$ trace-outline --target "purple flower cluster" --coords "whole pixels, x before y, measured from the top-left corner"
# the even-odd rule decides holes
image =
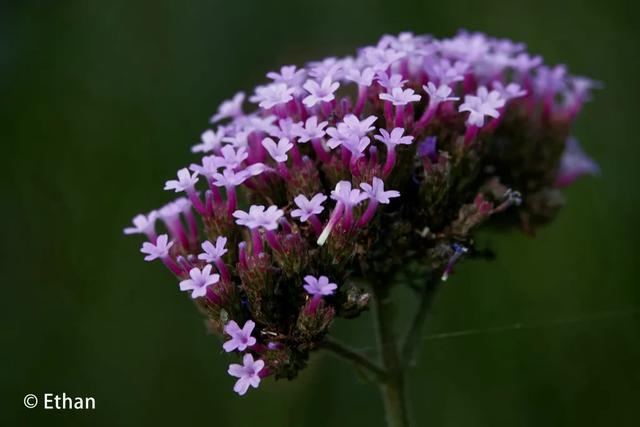
[[[180,290],[189,292],[215,332],[227,338],[223,350],[242,356],[243,365],[230,364],[228,374],[238,378],[234,390],[242,395],[266,376],[293,378],[325,335],[334,316],[351,317],[366,309],[367,293],[350,282],[351,277],[388,276],[412,262],[426,263],[432,272],[448,277],[455,262],[472,247],[471,233],[478,225],[513,206],[506,217],[529,229],[553,216],[558,188],[598,168],[569,136],[570,127],[595,83],[587,79],[568,75],[564,66],[548,67],[539,56],[528,55],[523,44],[462,31],[455,37],[441,40],[409,33],[383,36],[376,45],[359,49],[355,56],[311,62],[304,69],[289,65],[267,75],[268,81],[247,97],[242,91],[221,104],[211,121],[216,130],[206,130],[191,151],[204,154],[200,161],[178,171],[177,178],[166,181],[164,189],[186,195],[145,215],[137,215],[125,234],[144,234],[148,240],[141,247],[147,261],[159,259],[178,277]],[[156,221],[161,220],[166,231],[157,235]]]

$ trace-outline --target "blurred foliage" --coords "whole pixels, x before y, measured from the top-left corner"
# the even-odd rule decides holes
[[[232,393],[226,358],[214,337],[207,336],[200,316],[160,264],[144,264],[135,238],[125,238],[120,232],[134,214],[157,206],[172,197],[161,190],[163,181],[194,158],[189,151],[220,101],[263,80],[265,72],[286,63],[300,63],[333,54],[347,54],[360,45],[375,42],[381,34],[407,30],[447,37],[461,27],[527,42],[531,51],[541,53],[549,63],[567,62],[572,72],[600,79],[606,86],[585,109],[574,133],[602,167],[602,177],[583,180],[567,192],[568,204],[557,220],[533,239],[517,234],[484,233],[477,243],[496,251],[497,260],[466,262],[441,290],[427,334],[639,309],[640,305],[637,219],[640,215],[637,121],[639,27],[635,8],[630,1],[420,1],[246,1],[242,2],[113,0],[41,1],[22,0],[0,2],[0,121],[2,132],[2,234],[0,255],[2,274],[0,422],[4,425],[167,425],[270,426],[382,426],[382,409],[376,388],[360,380],[345,363],[318,353],[295,383],[268,381],[242,399]],[[449,426],[637,426],[640,395],[640,324],[637,314],[423,342],[418,364],[410,373],[413,412],[420,425]],[[48,392],[96,397],[97,411],[88,413],[27,410],[21,405],[24,394]],[[372,328],[367,315],[335,325],[337,335],[363,348],[371,345]],[[409,316],[414,303],[410,291],[399,292],[403,315]]]

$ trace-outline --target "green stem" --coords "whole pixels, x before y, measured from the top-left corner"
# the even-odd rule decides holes
[[[384,382],[386,379],[386,375],[383,369],[370,359],[339,342],[327,336],[320,346],[341,358],[346,360],[372,374],[378,382]]]
[[[405,367],[412,363],[415,354],[416,344],[420,343],[422,332],[426,318],[429,313],[432,303],[434,297],[440,281],[437,277],[428,281],[423,290],[418,308],[408,331],[403,342],[402,351],[402,362]]]
[[[375,317],[378,336],[378,344],[384,368],[387,374],[386,381],[380,385],[385,407],[388,427],[408,427],[409,423],[406,405],[403,367],[398,352],[394,327],[394,315],[392,302],[387,284],[379,286],[374,286]]]

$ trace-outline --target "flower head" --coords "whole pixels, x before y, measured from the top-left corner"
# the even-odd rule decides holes
[[[261,379],[259,375],[260,371],[262,371],[265,365],[264,361],[259,359],[254,361],[253,355],[248,353],[243,356],[243,365],[235,364],[229,365],[228,371],[229,375],[239,378],[235,384],[233,390],[241,396],[246,393],[250,386],[256,388],[259,386]]]
[[[244,357],[244,363],[230,366],[229,373],[239,378],[234,389],[242,395],[262,377],[293,378],[326,336],[335,317],[353,318],[366,309],[369,295],[352,282],[407,273],[405,266],[425,263],[432,278],[447,277],[454,263],[462,259],[463,248],[472,248],[475,231],[494,217],[509,209],[509,225],[519,221],[528,232],[552,218],[558,209],[559,189],[583,174],[597,172],[597,166],[569,137],[569,130],[597,82],[568,74],[565,65],[546,66],[540,57],[528,53],[524,44],[463,31],[446,39],[408,33],[387,36],[347,57],[330,57],[299,67],[289,64],[267,74],[268,82],[255,88],[245,111],[243,91],[221,104],[211,121],[223,123],[203,132],[192,152],[203,153],[164,187],[187,194],[146,215],[138,215],[124,233],[147,235],[141,250],[147,260],[159,258],[194,299],[207,318],[209,327],[224,339],[223,349]],[[156,216],[168,233],[156,236]],[[325,298],[338,292],[337,283],[348,283],[337,298]],[[195,189],[201,176],[206,183]],[[245,322],[242,328],[230,319]]]
[[[318,295],[325,296],[332,295],[337,288],[337,284],[329,282],[329,278],[326,276],[315,277],[310,275],[304,277],[305,284],[303,286],[307,293],[313,296]]]
[[[252,337],[251,335],[255,327],[255,323],[251,320],[246,321],[243,327],[241,329],[235,321],[232,320],[226,324],[223,331],[232,338],[224,343],[223,347],[226,352],[230,352],[235,350],[244,351],[248,348],[256,344],[256,338]]]

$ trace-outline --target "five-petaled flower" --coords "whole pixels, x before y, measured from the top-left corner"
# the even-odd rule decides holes
[[[288,158],[287,152],[293,148],[293,144],[289,140],[288,138],[280,138],[277,144],[273,139],[267,137],[262,140],[262,146],[266,149],[269,154],[276,162],[281,163],[286,162]]]
[[[307,293],[313,296],[319,295],[324,296],[332,295],[337,288],[336,284],[330,282],[328,277],[323,275],[319,277],[315,277],[310,275],[304,277],[305,284],[303,286]]]
[[[225,135],[225,131],[224,127],[219,127],[215,132],[212,130],[207,130],[201,134],[201,143],[197,144],[192,147],[192,152],[203,152],[218,151],[222,146],[222,140]]]
[[[323,78],[320,84],[314,80],[310,79],[302,87],[310,94],[302,100],[307,107],[312,107],[320,102],[329,102],[335,99],[334,93],[340,86],[339,82],[334,82],[330,74]]]
[[[214,262],[222,257],[227,251],[226,247],[227,238],[223,236],[217,236],[215,247],[211,242],[207,240],[203,242],[201,246],[204,252],[198,255],[198,259],[202,260],[205,262],[210,263]]]
[[[235,350],[244,351],[248,348],[256,344],[256,338],[251,336],[252,333],[255,327],[255,323],[251,320],[247,320],[241,329],[235,321],[231,320],[224,326],[224,332],[232,338],[223,344],[223,349],[227,352],[231,352]]]
[[[400,145],[410,145],[413,141],[414,137],[410,135],[403,136],[406,129],[400,127],[396,127],[390,133],[385,129],[381,128],[379,129],[380,135],[374,135],[375,139],[380,141],[388,147]]]
[[[317,116],[312,116],[307,119],[303,126],[302,122],[294,125],[293,132],[298,138],[297,142],[304,143],[309,141],[312,139],[322,138],[325,134],[324,128],[326,127],[328,123],[327,121],[319,122]]]
[[[277,105],[283,104],[293,99],[292,95],[296,88],[289,87],[284,83],[274,83],[269,85],[256,88],[255,94],[250,98],[251,102],[258,103],[261,108],[269,109]]]
[[[421,96],[415,93],[414,89],[404,89],[396,87],[391,90],[391,93],[383,93],[379,94],[379,99],[391,102],[394,106],[400,106],[405,105],[411,102],[415,102],[420,100]]]
[[[151,240],[155,240],[155,223],[158,217],[158,212],[154,210],[147,215],[140,214],[134,217],[132,221],[133,223],[133,227],[129,227],[124,229],[124,234],[145,234]]]
[[[295,197],[294,201],[298,208],[291,211],[291,216],[295,218],[300,218],[300,221],[305,222],[309,219],[309,217],[316,214],[320,214],[325,208],[321,205],[327,198],[324,194],[318,193],[309,200],[302,194]]]
[[[242,108],[242,104],[245,98],[245,92],[237,92],[232,99],[224,101],[219,107],[218,111],[215,115],[211,117],[210,122],[214,123],[227,118],[232,118],[242,116],[243,113]]]
[[[237,210],[232,214],[236,219],[236,224],[246,226],[251,229],[262,227],[267,230],[275,230],[278,226],[278,221],[284,214],[284,212],[276,206],[270,206],[266,208],[262,205],[251,205],[248,213],[241,210]]]
[[[253,354],[248,353],[243,356],[243,364],[230,364],[228,371],[229,375],[239,378],[235,384],[233,390],[241,396],[245,394],[250,386],[256,388],[259,386],[261,379],[259,374],[263,369],[265,365],[264,361],[260,359],[254,361]]]
[[[452,101],[457,101],[461,98],[453,96],[450,96],[452,92],[452,88],[446,84],[442,84],[437,87],[430,81],[427,85],[423,85],[423,88],[428,95],[430,96],[429,101],[429,107],[433,108],[437,105],[443,102]]]
[[[378,203],[386,204],[390,203],[390,198],[393,198],[401,196],[399,192],[395,190],[384,190],[384,184],[383,180],[377,177],[373,177],[372,184],[365,183],[361,183],[360,187],[371,199],[375,199]]]
[[[173,190],[176,192],[181,192],[193,188],[198,181],[198,173],[194,172],[192,175],[187,168],[181,168],[177,174],[178,180],[170,180],[166,181],[164,189],[167,190]]]
[[[145,261],[150,261],[154,260],[158,258],[163,258],[168,256],[170,248],[173,246],[174,242],[172,241],[168,241],[168,235],[162,234],[157,237],[155,244],[148,242],[144,242],[140,251],[144,254],[148,254],[144,258]]]
[[[203,269],[196,267],[192,268],[189,272],[190,279],[187,279],[180,282],[179,286],[181,291],[192,291],[191,296],[193,299],[206,296],[208,287],[219,282],[220,276],[217,274],[211,274],[212,266],[207,264]]]
[[[498,109],[503,107],[505,103],[505,100],[499,92],[495,90],[490,91],[484,86],[480,86],[477,91],[477,96],[471,95],[465,95],[464,103],[459,106],[459,112],[469,112],[469,116],[466,123],[471,126],[482,127],[484,124],[485,115],[494,118],[498,118],[500,114]]]

